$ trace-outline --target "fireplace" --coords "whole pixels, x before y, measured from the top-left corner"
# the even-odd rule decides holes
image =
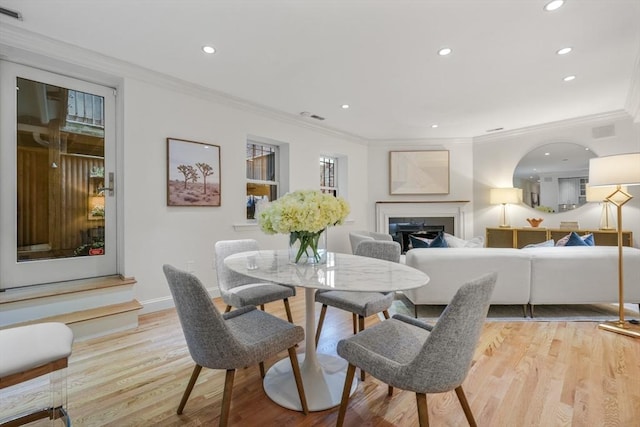
[[[418,235],[430,239],[435,238],[439,232],[445,232],[454,235],[454,217],[389,217],[388,233],[392,235],[393,239],[401,244],[403,254],[409,249],[410,240],[408,235]]]
[[[409,239],[409,234],[421,234],[428,238],[434,238],[441,231],[464,239],[464,214],[462,207],[468,201],[455,201],[453,202],[376,202],[376,231],[390,234],[401,244],[403,253],[408,249]]]

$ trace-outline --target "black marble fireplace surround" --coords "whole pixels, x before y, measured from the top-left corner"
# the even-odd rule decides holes
[[[389,228],[388,232],[392,235],[393,239],[401,244],[403,254],[409,249],[409,235],[418,235],[427,238],[432,239],[436,237],[438,233],[442,231],[454,235],[454,217],[389,217]]]

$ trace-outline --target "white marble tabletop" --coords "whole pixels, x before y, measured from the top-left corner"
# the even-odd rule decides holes
[[[235,271],[245,275],[267,281],[308,288],[341,290],[348,291],[372,291],[383,292],[396,291],[416,288],[428,284],[429,278],[425,273],[402,264],[354,255],[330,252],[327,255],[327,263],[318,265],[311,264],[299,265],[289,262],[288,251],[260,250],[262,251],[244,252],[229,256],[224,261],[225,265]]]

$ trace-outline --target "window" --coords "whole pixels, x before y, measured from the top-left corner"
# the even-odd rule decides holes
[[[247,180],[246,187],[246,219],[255,219],[256,205],[262,201],[272,201],[278,198],[279,175],[278,177],[279,150],[277,146],[248,141],[246,147],[246,176]]]
[[[321,192],[338,196],[338,187],[336,173],[336,167],[337,159],[333,157],[325,156],[320,156],[319,162],[320,166],[320,188]]]

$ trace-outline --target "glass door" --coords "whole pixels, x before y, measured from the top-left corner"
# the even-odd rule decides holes
[[[0,288],[6,288],[116,274],[115,185],[115,98],[113,89],[3,61],[0,65],[0,87],[2,94],[0,114],[0,200],[0,230],[3,237],[0,244]]]

